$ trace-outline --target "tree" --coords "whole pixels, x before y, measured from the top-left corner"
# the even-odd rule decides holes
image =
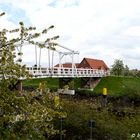
[[[129,67],[126,65],[125,64],[124,70],[123,74],[124,72],[124,76],[129,76],[130,74]]]
[[[139,69],[136,75],[138,77],[140,77],[140,71]]]
[[[137,69],[133,69],[131,70],[130,71],[130,75],[134,77],[140,77],[140,71]]]
[[[114,64],[112,66],[111,72],[113,75],[117,75],[118,76],[123,75],[124,67],[123,61],[118,59],[117,58],[114,62]]]
[[[23,56],[22,49],[22,48],[26,42],[26,44],[32,44],[41,47],[41,48],[46,47],[47,47],[54,50],[55,49],[54,46],[55,45],[52,41],[52,40],[56,40],[59,36],[55,36],[51,38],[48,38],[42,43],[34,40],[44,34],[45,34],[51,29],[54,27],[53,25],[48,28],[44,29],[42,32],[31,33],[34,31],[35,32],[36,28],[34,27],[28,27],[28,28],[24,26],[23,22],[21,22],[19,23],[20,27],[16,29],[8,31],[7,29],[2,29],[4,30],[0,31],[0,68],[1,84],[5,86],[0,86],[2,87],[6,89],[8,89],[6,88],[12,85],[10,84],[16,84],[19,79],[24,77],[28,78],[30,76],[27,72],[26,70],[26,66],[22,64],[22,54]],[[7,38],[7,34],[13,34],[15,33],[20,35],[16,38],[9,39]],[[18,51],[17,56],[18,54],[18,58],[15,62],[16,56],[16,48]],[[6,13],[2,13],[1,16],[2,16]]]
[[[57,117],[65,116],[65,114],[59,110],[54,105],[54,95],[50,93],[41,95],[36,95],[36,91],[32,92],[33,93],[23,91],[21,95],[19,92],[10,90],[22,77],[26,78],[31,77],[26,70],[26,66],[22,64],[22,54],[23,56],[22,49],[24,43],[29,43],[35,45],[37,45],[42,48],[44,47],[48,47],[51,49],[55,49],[52,40],[59,38],[56,36],[51,38],[47,38],[42,44],[34,40],[40,37],[40,35],[46,34],[46,33],[55,26],[51,26],[39,33],[32,33],[32,31],[37,29],[34,27],[28,27],[28,28],[24,26],[23,22],[19,22],[20,27],[11,31],[4,29],[0,31],[0,135],[1,139],[44,139],[49,137],[59,132],[59,131],[54,129],[53,120],[56,116]],[[13,33],[17,33],[20,35],[16,38],[8,39],[7,34],[11,34]],[[16,56],[16,47],[18,49],[18,53]],[[6,13],[2,13],[0,16],[2,16]],[[60,107],[61,109],[61,104]]]

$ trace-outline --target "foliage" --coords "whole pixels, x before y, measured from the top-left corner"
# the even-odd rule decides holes
[[[77,89],[76,92],[76,94],[81,95],[79,96],[90,97],[97,96],[97,93],[96,95],[92,89]]]
[[[114,75],[115,75],[119,76],[122,75],[124,70],[124,65],[122,60],[117,59],[113,62],[115,63],[112,65],[111,73]]]
[[[68,83],[69,89],[74,89],[74,80],[72,80]]]
[[[47,38],[43,43],[38,42],[37,39],[41,36],[45,34],[51,29],[55,26],[50,26],[50,27],[40,32],[35,32],[36,28],[34,27],[25,27],[23,22],[20,22],[19,25],[20,27],[16,29],[12,30],[2,29],[4,30],[0,31],[0,71],[1,81],[1,85],[6,85],[1,87],[6,89],[12,84],[16,84],[16,83],[19,79],[26,78],[30,77],[30,76],[26,70],[26,66],[22,64],[22,58],[23,52],[22,54],[22,49],[25,44],[30,44],[38,46],[41,48],[45,47],[47,48],[54,49],[55,43],[52,42],[52,40],[56,40],[59,36],[55,36],[51,38]],[[9,35],[10,37],[14,36],[14,38],[10,38],[6,37]],[[18,36],[17,38],[14,34],[15,32]],[[15,57],[18,56],[18,58]],[[1,15],[3,15],[2,13]],[[17,52],[16,50],[17,48]]]
[[[140,70],[134,69],[129,71],[129,75],[135,77],[140,77]]]
[[[130,74],[129,67],[126,65],[125,64],[124,70],[123,74],[124,72],[124,76],[129,76]]]
[[[19,96],[16,92],[6,93],[2,92],[4,93],[0,96],[0,107],[1,105],[0,120],[0,137],[4,139],[14,139],[14,137],[22,139],[43,139],[48,138],[57,133],[59,133],[59,131],[54,129],[53,120],[54,118],[58,118],[66,115],[58,109],[55,108],[54,101],[54,94],[49,93],[47,94],[43,94],[42,96],[38,96],[36,92],[32,92],[28,93],[24,92],[23,94]],[[59,108],[62,107],[60,103]]]
[[[68,90],[69,89],[69,85],[64,85],[63,88],[64,90]]]
[[[22,48],[26,43],[36,45],[42,48],[45,47],[52,49],[54,49],[55,44],[53,44],[52,40],[55,40],[59,37],[57,36],[51,38],[47,38],[43,43],[38,42],[36,39],[45,34],[55,26],[50,26],[49,28],[45,29],[41,32],[35,33],[36,27],[28,27],[28,28],[24,26],[23,22],[19,22],[19,28],[11,30],[4,29],[0,31],[0,138],[3,139],[43,139],[48,138],[60,131],[54,129],[53,120],[54,118],[65,117],[65,114],[61,110],[61,104],[55,108],[54,101],[54,95],[50,93],[46,94],[45,89],[45,83],[40,85],[39,91],[42,91],[42,94],[38,94],[38,91],[28,92],[23,91],[21,92],[13,90],[18,81],[24,78],[30,78],[31,76],[26,70],[26,66],[22,64]],[[11,37],[15,38],[8,38],[8,34]],[[4,15],[4,13],[1,13],[0,16]],[[15,33],[17,35],[11,35]]]
[[[66,134],[65,139],[69,140],[74,139],[89,139],[90,137],[90,129],[88,124],[91,119],[95,121],[95,127],[92,128],[93,134],[93,139],[101,139],[108,140],[108,139],[119,140],[117,139],[124,140],[131,139],[131,136],[133,133],[138,134],[140,129],[140,115],[139,108],[133,108],[133,106],[129,107],[124,107],[120,106],[117,109],[115,105],[113,108],[112,104],[110,104],[105,108],[100,108],[100,104],[98,98],[92,100],[88,100],[84,99],[82,100],[76,99],[70,100],[66,98],[64,100],[63,98],[64,105],[63,109],[68,113],[67,118],[64,120],[63,125],[63,129],[67,130],[66,131]],[[123,113],[124,115],[120,114]]]
[[[118,59],[117,58],[114,62],[113,66],[112,64],[111,73],[112,75],[121,76],[137,77],[140,77],[140,71],[136,69],[132,69],[131,71],[127,65],[124,66],[123,61]]]

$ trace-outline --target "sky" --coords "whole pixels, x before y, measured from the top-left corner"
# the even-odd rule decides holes
[[[130,69],[140,69],[140,0],[0,0],[0,12],[5,11],[6,15],[0,19],[0,29],[5,28],[11,29],[12,28],[18,27],[19,22],[22,21],[24,22],[26,26],[36,26],[39,31],[54,24],[55,28],[51,31],[51,35],[59,35],[58,43],[71,49],[80,52],[79,56],[75,56],[75,61],[80,62],[82,59],[84,57],[104,60],[107,65],[111,67],[115,59],[121,59],[125,65],[128,65]],[[34,54],[34,49],[30,47],[25,47],[24,52],[24,61],[27,62],[34,63],[35,59]],[[47,63],[47,54],[44,49],[41,60],[43,64]],[[67,62],[71,58],[67,58],[68,56],[63,60]],[[56,64],[58,59],[56,55],[55,62]]]

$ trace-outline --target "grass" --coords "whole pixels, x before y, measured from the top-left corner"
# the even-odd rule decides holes
[[[55,90],[59,88],[59,79],[57,78],[42,78],[38,79],[32,79],[23,81],[23,86],[33,87],[37,88],[39,85],[39,83],[46,82],[46,87],[51,88],[49,89]]]
[[[37,88],[39,85],[39,83],[44,82],[46,82],[46,87],[52,89],[50,90],[55,90],[59,88],[59,78],[38,78],[40,79],[36,79],[24,80],[23,82],[23,86],[33,87]],[[81,82],[80,84],[80,78],[75,78],[74,80],[74,84],[75,88],[81,87],[80,86]]]
[[[111,76],[109,77],[103,77],[100,82],[96,87],[94,90],[94,92],[98,93],[102,93],[102,90],[105,86],[108,90],[108,93],[111,95],[116,96],[120,96],[126,93],[123,93],[127,91],[130,89],[136,91],[137,91],[137,94],[138,92],[140,96],[140,78],[126,77],[115,77]]]
[[[108,94],[112,96],[122,96],[128,94],[133,94],[135,93],[140,96],[140,78],[130,77],[116,77],[111,76],[107,77],[103,77],[100,82],[95,88],[94,91],[83,91],[85,95],[88,92],[90,92],[90,95],[94,94],[98,95],[96,94],[102,93],[103,88],[106,87],[108,91]],[[46,86],[51,89],[53,90],[57,90],[59,87],[59,79],[57,78],[44,78],[40,79],[37,79],[25,80],[23,83],[24,86],[34,87],[38,87],[40,82],[47,82]],[[75,78],[74,81],[74,85],[75,89],[79,89],[77,88],[81,86],[81,78]]]

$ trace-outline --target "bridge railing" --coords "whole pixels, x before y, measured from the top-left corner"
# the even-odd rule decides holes
[[[34,77],[101,77],[106,76],[108,75],[108,71],[101,70],[95,69],[91,69],[77,68],[71,69],[73,68],[61,68],[57,67],[51,68],[39,68],[31,67],[27,67],[27,71]]]

